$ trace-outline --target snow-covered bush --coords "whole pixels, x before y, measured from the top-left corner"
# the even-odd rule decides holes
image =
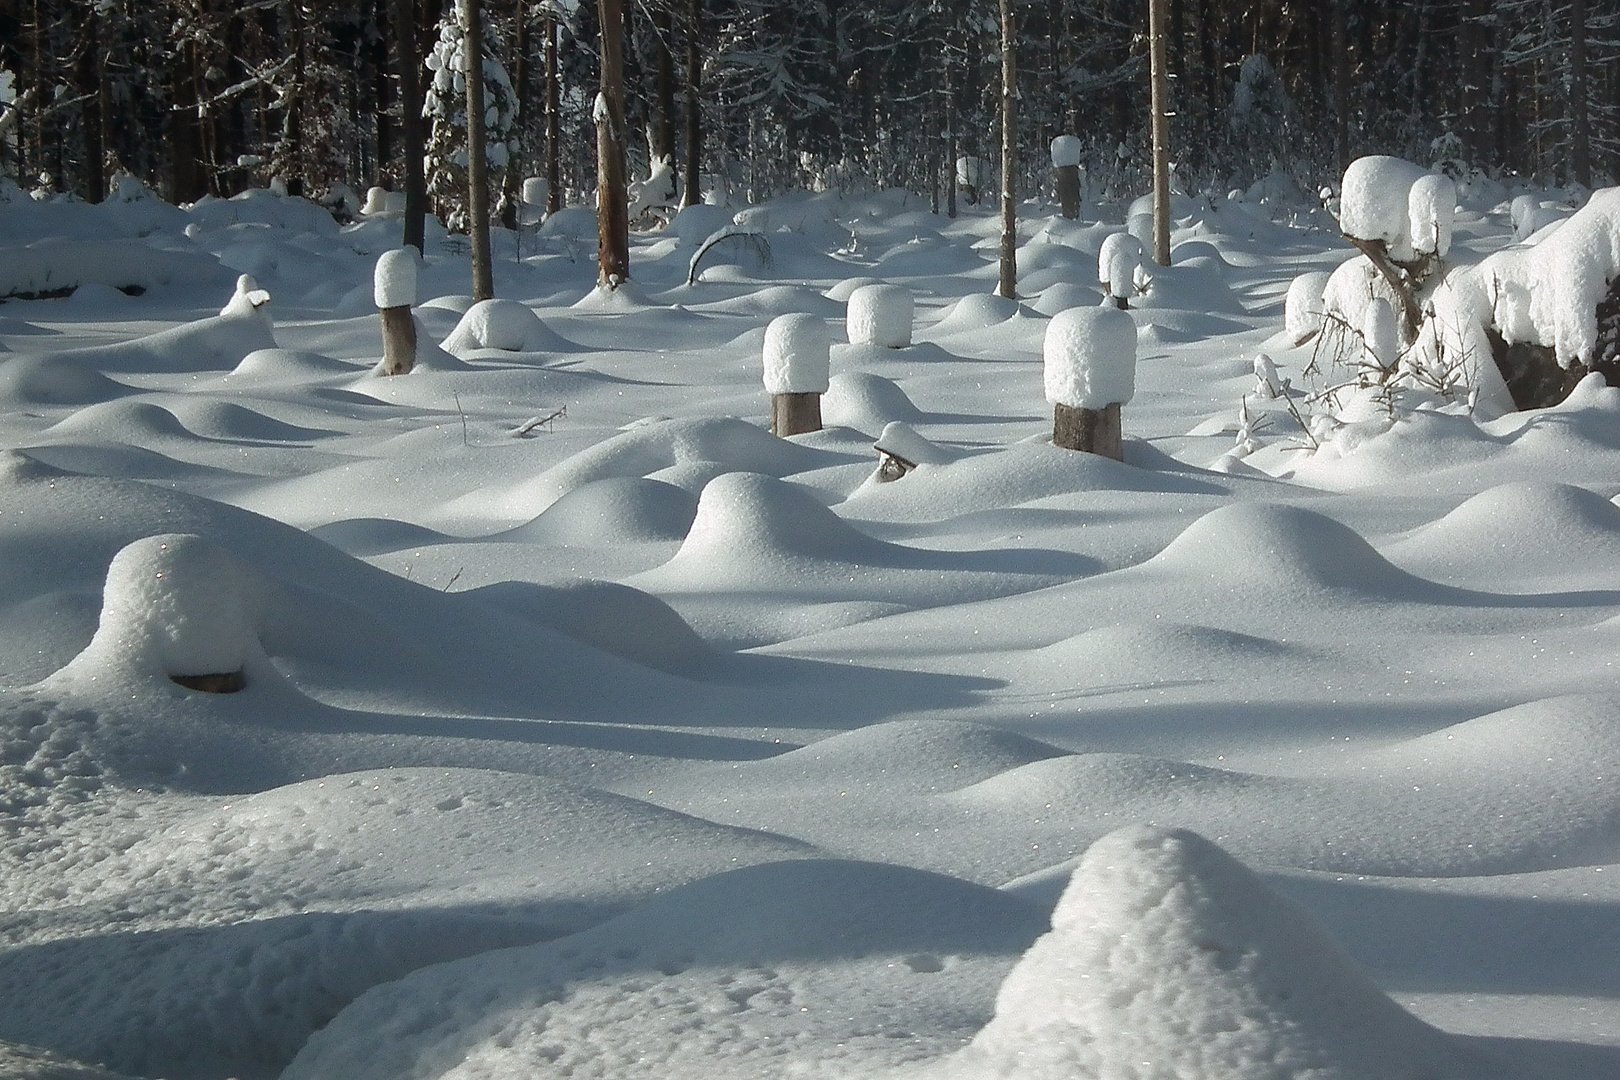
[[[1133,396],[1138,331],[1131,317],[1115,307],[1071,308],[1052,317],[1043,339],[1044,380],[1046,401],[1076,409],[1100,410],[1111,404],[1127,404]]]
[[[850,294],[847,309],[847,331],[851,343],[876,345],[891,348],[903,348],[911,344],[914,301],[911,291],[903,286],[891,284],[876,284],[859,287]]]
[[[1145,259],[1145,249],[1141,240],[1129,232],[1111,234],[1105,238],[1099,250],[1098,263],[1098,280],[1119,305],[1124,305],[1137,291],[1135,282],[1136,272]]]
[[[1421,179],[1432,174],[1421,166],[1397,157],[1373,155],[1356,159],[1345,170],[1340,195],[1340,228],[1347,237],[1368,242],[1381,241],[1386,247],[1390,258],[1399,263],[1413,262],[1420,254],[1413,241],[1411,194],[1414,187]]]
[[[763,344],[763,380],[766,390],[772,394],[825,393],[829,387],[830,367],[830,336],[823,318],[809,313],[789,313],[775,317],[767,326]]]
[[[432,123],[427,152],[427,190],[450,231],[464,231],[467,226],[467,155],[464,35],[453,6],[440,21],[439,35],[424,63],[430,74],[425,92],[423,113]],[[501,191],[500,172],[504,170],[515,147],[513,128],[517,103],[506,71],[497,58],[502,49],[494,27],[486,23],[483,47],[483,70],[485,89],[486,154],[493,192]]]
[[[1285,302],[1285,329],[1293,344],[1302,344],[1315,334],[1322,330],[1324,322],[1324,293],[1332,275],[1326,272],[1310,272],[1296,276],[1289,286]]]
[[[1457,202],[1457,188],[1451,178],[1432,171],[1419,178],[1413,183],[1408,196],[1409,231],[1413,248],[1419,254],[1429,254],[1444,258],[1449,251]]]

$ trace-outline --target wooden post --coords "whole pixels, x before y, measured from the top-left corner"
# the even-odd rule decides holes
[[[820,393],[780,393],[772,395],[772,432],[779,437],[783,437],[822,430],[822,424]]]
[[[388,375],[407,374],[414,368],[417,342],[415,323],[410,305],[380,309],[384,352],[381,374]]]
[[[1054,405],[1053,443],[1056,447],[1096,454],[1123,462],[1121,404],[1112,403],[1099,410],[1077,408],[1062,404]]]
[[[1064,165],[1056,168],[1056,190],[1060,204],[1062,217],[1069,220],[1078,220],[1080,212],[1081,190],[1079,165]]]

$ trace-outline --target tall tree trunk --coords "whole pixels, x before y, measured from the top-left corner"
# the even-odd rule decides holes
[[[1017,114],[1016,23],[1013,0],[1000,0],[1001,66],[1001,231],[1000,240],[998,294],[1009,299],[1016,299],[1017,272],[1016,261],[1017,234],[1016,198],[1017,140]]]
[[[1346,6],[1351,0],[1331,0],[1332,95],[1334,116],[1334,135],[1337,166],[1341,173],[1350,164],[1349,133],[1350,90],[1350,73],[1346,11]]]
[[[673,22],[668,6],[660,6],[653,13],[655,48],[655,95],[656,99],[649,147],[654,160],[667,159],[673,167],[675,160],[675,80],[673,54],[670,47],[673,30]]]
[[[1166,50],[1166,5],[1170,0],[1149,0],[1153,173],[1153,203],[1154,207],[1153,256],[1158,265],[1169,266],[1171,261],[1170,244],[1169,121],[1168,84]]]
[[[106,179],[104,173],[104,140],[103,135],[105,95],[101,71],[100,18],[95,8],[90,6],[85,12],[83,49],[78,70],[79,88],[85,99],[82,117],[84,160],[84,183],[87,202],[100,203],[106,195]]]
[[[600,89],[593,113],[597,132],[598,285],[615,289],[629,277],[627,198],[625,174],[625,115],[623,71],[624,14],[621,0],[598,0],[600,28]]]
[[[956,163],[959,153],[956,110],[955,64],[951,61],[947,44],[944,68],[945,102],[946,172],[946,196],[947,218],[956,219],[958,210],[957,199],[958,176]]]
[[[702,201],[701,184],[701,65],[700,40],[702,17],[702,0],[689,0],[687,12],[686,41],[685,136],[685,181],[682,203],[683,207],[696,205]]]
[[[468,203],[474,300],[492,299],[494,295],[490,241],[490,204],[486,142],[482,0],[459,0],[464,37],[463,48],[466,107]]]
[[[554,16],[548,8],[545,18],[545,176],[547,184],[547,215],[554,213],[562,208],[560,157],[561,152],[560,79],[558,56],[558,27]]]
[[[1588,34],[1586,0],[1569,0],[1569,109],[1571,138],[1570,157],[1570,177],[1583,187],[1590,188],[1592,179],[1590,160],[1590,131],[1587,59],[1587,40]]]
[[[521,2],[516,5],[516,21],[514,39],[513,89],[516,112],[513,133],[527,129],[529,116],[531,96],[529,92],[531,35],[527,4]],[[509,229],[518,229],[525,164],[520,152],[509,147],[509,154],[504,177],[502,208],[502,224]],[[521,147],[521,140],[514,136],[513,144]]]
[[[402,245],[415,247],[420,254],[424,250],[426,203],[426,187],[424,169],[425,141],[422,116],[423,100],[420,72],[423,58],[419,54],[417,40],[418,16],[416,0],[393,0],[396,60],[401,108],[400,130],[403,156],[403,183],[405,198]]]
[[[287,193],[292,196],[302,196],[304,192],[305,155],[303,121],[303,106],[307,87],[308,65],[306,42],[305,14],[302,0],[291,0],[288,4],[293,62],[293,89],[287,97],[283,131],[286,148],[282,159],[291,172],[284,179]]]
[[[387,186],[392,171],[396,125],[391,115],[394,98],[394,86],[388,75],[389,42],[383,31],[388,25],[388,0],[375,0],[372,18],[379,35],[367,50],[372,69],[374,132],[376,154],[371,182],[378,186]]]

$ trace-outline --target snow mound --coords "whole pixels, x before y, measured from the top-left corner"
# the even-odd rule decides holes
[[[854,562],[885,559],[889,546],[854,529],[800,486],[757,473],[735,472],[718,476],[703,488],[692,525],[680,550],[669,565],[718,566],[806,557]]]
[[[129,1080],[126,1074],[120,1074],[95,1066],[64,1058],[39,1048],[10,1042],[0,1042],[0,1074],[11,1080]]]
[[[1326,516],[1296,506],[1255,502],[1233,504],[1216,509],[1197,520],[1143,567],[1154,567],[1245,590],[1277,589],[1293,591],[1347,590],[1415,600],[1443,591],[1441,587],[1414,577],[1390,563],[1354,530]]]
[[[738,297],[691,306],[692,310],[709,313],[741,315],[769,318],[782,315],[799,313],[831,318],[841,314],[839,305],[816,291],[800,285],[777,285],[752,290]]]
[[[479,301],[468,309],[441,347],[453,355],[462,356],[476,349],[494,349],[512,352],[534,352],[552,348],[557,339],[532,309],[516,301],[501,299]]]
[[[835,1073],[890,1066],[956,1045],[981,1019],[937,996],[1005,970],[1006,955],[1022,948],[1041,930],[1038,909],[1017,897],[927,872],[860,862],[801,860],[743,869],[695,883],[581,934],[543,945],[497,952],[427,969],[368,993],[315,1035],[283,1075],[283,1080],[428,1080],[442,1076],[609,1075],[629,1080],[737,1079],[790,1074],[822,1062]],[[690,1017],[676,1026],[666,1019],[671,1007]]]
[[[1402,1010],[1363,974],[1305,909],[1273,892],[1254,873],[1200,835],[1180,830],[1135,825],[1106,835],[1088,848],[1052,916],[1052,929],[1031,947],[1000,988],[994,1018],[944,1072],[952,1076],[1015,1076],[1023,1080],[1068,1080],[1081,1075],[1136,1080],[1172,1075],[1243,1080],[1365,1080],[1394,1076],[1477,1077],[1479,1069],[1451,1039]]]
[[[981,330],[1004,322],[1018,315],[1021,307],[1018,301],[994,294],[969,294],[953,304],[947,314],[936,323],[933,329],[936,333],[950,333]]]
[[[247,353],[225,377],[232,382],[247,381],[270,383],[279,382],[303,384],[309,381],[342,375],[353,376],[356,372],[355,366],[319,353],[279,348],[263,348]]]
[[[55,354],[57,360],[69,360],[87,367],[115,371],[148,372],[188,372],[231,369],[253,351],[276,347],[273,327],[267,311],[270,296],[247,275],[242,275],[232,296],[217,316],[191,322],[126,342],[92,347]]]
[[[1117,625],[1090,629],[1032,652],[1031,660],[1046,661],[1083,674],[1086,681],[1098,684],[1132,683],[1174,671],[1181,677],[1218,675],[1242,668],[1259,668],[1303,651],[1267,638],[1195,624],[1170,624],[1158,622]]]
[[[1055,137],[1050,143],[1050,155],[1054,168],[1074,167],[1080,165],[1084,151],[1084,143],[1076,136],[1064,134]]]
[[[1097,280],[1113,298],[1129,298],[1135,291],[1134,281],[1136,272],[1146,258],[1143,242],[1128,232],[1115,232],[1105,238],[1099,250]]]
[[[414,306],[418,298],[418,255],[414,248],[405,247],[385,251],[378,257],[374,269],[373,295],[375,306],[379,309]]]
[[[873,345],[889,348],[903,348],[911,345],[914,302],[911,291],[904,286],[889,284],[873,284],[859,287],[850,293],[847,309],[847,330],[850,343]]]
[[[1097,289],[1071,281],[1060,281],[1041,291],[1030,307],[1038,313],[1050,316],[1071,308],[1090,307],[1096,306],[1101,298]]]
[[[107,401],[136,392],[132,388],[107,377],[82,360],[60,354],[37,354],[8,357],[0,364],[0,402],[13,409],[38,405],[77,406]]]
[[[558,586],[544,586],[504,581],[473,591],[472,596],[548,625],[603,652],[649,667],[677,674],[694,674],[711,665],[719,654],[661,599],[628,586],[608,581],[586,580]]]
[[[1285,331],[1293,344],[1301,344],[1321,330],[1325,319],[1324,293],[1332,274],[1327,272],[1311,272],[1296,276],[1289,285],[1285,303]]]
[[[696,512],[697,500],[690,492],[659,480],[640,477],[610,477],[586,483],[565,493],[532,521],[500,535],[499,539],[543,544],[588,546],[642,542],[679,541],[685,537]]]
[[[1384,550],[1391,559],[1418,574],[1440,580],[1467,579],[1496,588],[1503,582],[1556,575],[1579,576],[1590,588],[1592,575],[1609,575],[1620,562],[1620,507],[1584,488],[1541,481],[1524,481],[1499,485],[1475,495],[1437,521],[1424,526]]]
[[[864,372],[842,372],[830,378],[827,390],[822,397],[822,412],[825,424],[850,427],[868,433],[879,432],[889,423],[896,420],[916,422],[923,418],[923,414],[896,383],[884,377]]]
[[[847,304],[851,296],[856,290],[868,286],[885,284],[881,279],[867,276],[858,276],[844,279],[836,283],[827,289],[824,294],[827,298],[841,304]]]

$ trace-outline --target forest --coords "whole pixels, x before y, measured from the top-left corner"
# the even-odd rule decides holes
[[[400,190],[419,94],[433,107],[433,58],[456,7],[433,0],[5,0],[0,3],[0,169],[27,190],[99,201],[122,169],[178,204],[278,183],[344,211],[350,192],[376,185]],[[1591,187],[1616,173],[1620,142],[1620,4],[1566,0],[1167,0],[1172,155],[1185,190],[1221,192],[1279,172],[1309,192],[1336,181],[1348,161],[1371,152],[1398,155],[1445,169]],[[1001,27],[996,4],[983,0],[640,0],[623,11],[625,97],[630,179],[668,158],[674,178],[698,175],[690,199],[712,184],[739,198],[870,185],[930,193],[936,206],[954,211],[953,162],[963,199],[978,199],[979,161],[998,157]],[[1088,187],[1099,199],[1142,192],[1150,177],[1147,0],[1037,0],[1015,4],[1020,171],[1034,188],[1049,182],[1045,146],[1061,133],[1081,139]],[[516,217],[526,176],[547,179],[554,206],[581,199],[596,186],[593,104],[599,80],[600,7],[574,0],[482,0],[487,78],[494,93],[490,186],[509,223]],[[457,132],[427,133],[429,178],[456,156]],[[431,210],[455,224],[460,186],[441,179]],[[448,105],[442,122],[465,123]]]

